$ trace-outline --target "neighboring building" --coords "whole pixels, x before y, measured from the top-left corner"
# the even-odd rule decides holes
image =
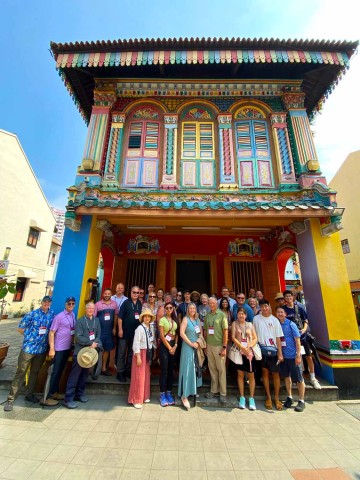
[[[63,239],[65,228],[65,224],[64,226],[65,220],[65,211],[63,210],[58,209],[54,207],[51,207],[53,213],[55,218],[56,224],[55,228],[54,237],[59,240],[61,245]]]
[[[360,306],[360,224],[359,220],[360,210],[360,150],[350,153],[333,178],[330,183],[331,188],[337,191],[338,204],[345,208],[342,218],[343,229],[340,233],[342,248],[350,281],[350,284],[355,306]]]
[[[59,259],[61,248],[61,243],[54,235],[52,239],[49,253],[48,258],[45,276],[46,284],[46,294],[52,296],[53,289],[56,275],[58,266]]]
[[[0,255],[2,255],[6,248],[10,248],[9,257],[9,265],[6,274],[10,281],[17,281],[17,291],[15,295],[9,295],[5,298],[10,304],[7,310],[18,311],[23,307],[30,308],[32,304],[37,308],[39,300],[43,297],[46,291],[46,270],[53,236],[55,221],[52,212],[39,183],[16,135],[0,129],[0,165],[1,191],[0,214],[1,222]]]
[[[57,68],[66,86],[89,127],[83,158],[73,185],[69,187],[65,234],[54,292],[54,307],[61,308],[64,296],[71,294],[79,298],[80,314],[95,287],[100,253],[103,263],[104,277],[103,286],[124,282],[127,294],[132,285],[147,286],[150,282],[167,290],[174,285],[204,292],[219,292],[224,284],[236,291],[248,291],[251,286],[263,290],[267,298],[272,299],[285,283],[284,272],[289,257],[297,252],[300,260],[302,281],[313,333],[316,337],[323,365],[320,374],[340,387],[342,396],[359,390],[360,343],[338,231],[341,219],[334,194],[322,176],[309,122],[346,70],[359,43],[309,40],[187,39],[79,42],[51,45]],[[350,339],[351,349],[347,351],[339,339]]]

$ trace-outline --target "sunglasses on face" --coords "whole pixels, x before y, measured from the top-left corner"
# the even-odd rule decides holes
[[[67,305],[75,305],[75,302],[67,302]]]
[[[137,291],[134,291],[131,293],[135,294],[139,294],[141,292]]]
[[[156,296],[154,295],[149,295],[149,298],[156,298]]]
[[[171,310],[174,308],[170,306],[168,306],[164,308],[166,309],[164,310]]]

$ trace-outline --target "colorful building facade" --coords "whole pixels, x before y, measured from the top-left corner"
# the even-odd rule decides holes
[[[343,396],[350,395],[359,388],[360,343],[338,231],[341,227],[341,210],[321,171],[309,123],[348,67],[350,58],[357,48],[357,42],[203,39],[157,40],[51,44],[58,71],[80,112],[89,126],[83,158],[77,170],[74,185],[70,186],[66,217],[66,228],[54,294],[54,306],[59,308],[68,294],[78,297],[80,314],[97,285],[96,278],[100,258],[103,269],[103,288],[123,281],[128,292],[132,284],[146,287],[149,282],[168,291],[173,286],[218,293],[225,284],[236,291],[248,292],[249,288],[261,289],[270,300],[285,286],[284,274],[287,261],[296,251],[300,259],[302,282],[313,333],[316,337],[323,366],[320,375],[339,386]]]

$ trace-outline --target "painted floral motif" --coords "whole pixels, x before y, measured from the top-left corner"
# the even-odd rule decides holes
[[[152,119],[158,119],[159,117],[159,113],[156,111],[148,107],[149,108],[144,108],[137,110],[133,116],[133,118]]]
[[[252,119],[265,118],[264,114],[257,109],[252,107],[243,107],[237,111],[235,117],[236,119],[241,118],[250,118]]]
[[[128,253],[144,254],[158,253],[160,249],[160,245],[158,239],[151,239],[141,235],[137,235],[134,239],[130,239],[128,243],[127,249]]]
[[[189,120],[210,119],[212,118],[208,111],[203,109],[195,108],[193,108],[187,112],[184,118],[184,119]]]

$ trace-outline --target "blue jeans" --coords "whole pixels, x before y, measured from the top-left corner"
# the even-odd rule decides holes
[[[62,374],[66,366],[71,350],[67,350],[57,351],[56,350],[53,362],[53,370],[50,382],[50,387],[48,397],[50,397],[55,394],[59,392],[59,385]]]
[[[83,368],[78,364],[77,360],[77,356],[74,355],[72,368],[67,382],[65,398],[65,402],[69,402],[74,400],[74,397],[80,397],[84,395],[86,381],[89,373],[89,368]]]

